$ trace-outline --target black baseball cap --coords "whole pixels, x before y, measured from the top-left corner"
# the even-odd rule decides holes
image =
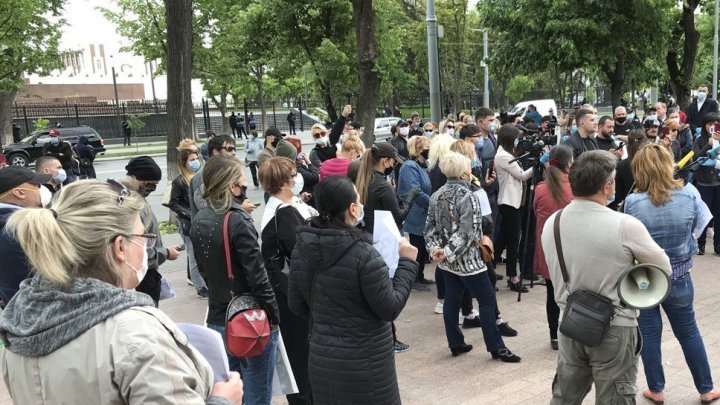
[[[372,146],[372,154],[377,158],[393,158],[399,163],[403,163],[404,159],[398,155],[397,150],[393,145],[388,142],[378,142]]]
[[[364,127],[360,122],[356,121],[352,121],[350,125],[353,129],[358,130]]]
[[[269,137],[267,136],[273,136],[277,138],[281,138],[283,136],[282,135],[278,128],[274,127],[268,127],[264,134],[265,138]]]
[[[40,186],[44,184],[49,183],[52,178],[52,176],[48,174],[40,174],[23,167],[15,166],[9,166],[0,170],[0,195],[21,185],[21,184],[28,183]]]
[[[405,127],[409,126],[409,124],[408,122],[404,120],[401,120],[397,122],[396,126],[399,127]]]

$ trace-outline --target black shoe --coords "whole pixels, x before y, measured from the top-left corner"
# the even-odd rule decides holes
[[[196,295],[197,293],[198,298],[204,299],[208,299],[209,295],[208,290],[207,288],[202,288],[198,290],[197,289]]]
[[[521,361],[520,357],[514,354],[507,348],[503,348],[496,351],[491,352],[491,354],[493,359],[499,359],[504,362],[513,363],[517,363]]]
[[[410,346],[399,341],[395,340],[394,343],[394,352],[397,353],[403,352],[409,350],[410,348]]]
[[[420,283],[421,282],[417,282],[413,284],[412,289],[414,291],[431,291],[431,289],[430,287]]]
[[[527,293],[529,291],[526,287],[521,285],[520,281],[516,282],[518,283],[512,283],[509,278],[508,281],[508,285],[511,290],[517,292]]]
[[[705,246],[703,245],[698,245],[698,255],[704,255],[705,253]]]
[[[472,350],[473,346],[472,345],[464,344],[465,345],[455,348],[451,348],[451,352],[453,357],[456,357],[460,355],[468,352]]]
[[[435,281],[433,280],[431,280],[423,278],[418,281],[420,284],[433,285],[435,284]]]
[[[500,274],[497,274],[496,272],[496,280],[498,280],[499,281],[504,279],[504,276]]]
[[[480,320],[478,316],[477,316],[473,318],[464,318],[462,328],[465,329],[473,328],[477,328],[482,326]]]
[[[512,328],[511,328],[507,322],[504,322],[499,325],[498,324],[498,329],[501,335],[505,337],[514,337],[518,335],[518,332]]]
[[[558,339],[551,339],[550,342],[552,349],[556,351],[559,350],[558,341]]]

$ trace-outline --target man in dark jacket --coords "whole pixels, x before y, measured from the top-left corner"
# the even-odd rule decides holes
[[[574,157],[576,159],[583,153],[589,150],[594,150],[598,149],[597,141],[590,136],[596,131],[596,124],[593,112],[582,108],[577,114],[576,119],[577,130],[564,142],[572,148]]]
[[[289,126],[289,134],[294,135],[296,135],[295,124],[296,124],[296,120],[293,109],[292,111],[291,109],[286,118],[287,121]]]
[[[16,143],[20,142],[22,138],[21,135],[21,130],[20,126],[16,123],[14,121],[12,125],[13,135],[13,142]]]
[[[58,158],[67,175],[65,181],[62,183],[65,185],[69,184],[77,180],[76,174],[73,170],[74,158],[74,153],[70,143],[62,140],[60,136],[60,132],[56,129],[52,129],[49,134],[51,140],[43,145],[43,156],[52,156]]]
[[[709,113],[718,113],[718,102],[715,100],[707,98],[708,94],[708,87],[704,85],[698,86],[697,96],[690,104],[686,110],[687,118],[686,122],[690,125],[691,132],[697,137],[702,126],[702,119]]]
[[[232,136],[237,139],[238,119],[236,115],[235,112],[232,112],[228,119],[230,128],[231,128]]]
[[[131,126],[127,119],[126,119],[121,122],[121,126],[123,131],[123,146],[131,146],[132,127]]]
[[[0,257],[3,261],[3,270],[0,274],[0,298],[3,302],[3,307],[13,296],[18,290],[21,282],[30,276],[31,272],[29,263],[19,243],[11,236],[5,232],[5,226],[10,216],[19,209],[28,208],[41,208],[40,186],[50,181],[51,177],[45,174],[35,173],[24,167],[11,166],[0,170]]]
[[[155,246],[147,249],[148,259],[148,270],[146,275],[135,290],[149,295],[157,306],[160,299],[161,281],[162,277],[159,272],[159,267],[167,260],[176,260],[179,256],[179,246],[164,247],[157,219],[152,211],[151,206],[147,203],[140,213],[140,218],[147,232],[157,235]],[[155,161],[150,156],[139,156],[130,160],[125,168],[127,172],[126,186],[141,195],[145,199],[155,190],[162,177],[162,171]]]

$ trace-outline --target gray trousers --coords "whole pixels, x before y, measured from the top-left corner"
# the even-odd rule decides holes
[[[642,340],[637,327],[610,326],[602,342],[596,347],[587,347],[559,332],[559,349],[557,370],[553,386],[553,398],[550,405],[580,405],[594,383],[596,394],[595,405],[615,405],[634,404],[637,391],[637,370],[638,358],[642,344]]]

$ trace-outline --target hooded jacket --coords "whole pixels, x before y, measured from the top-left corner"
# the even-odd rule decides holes
[[[204,358],[189,345],[187,338],[165,314],[152,307],[153,301],[144,294],[122,289],[93,278],[76,278],[68,289],[63,289],[39,276],[23,282],[19,291],[0,316],[0,334],[7,348],[0,355],[3,378],[15,404],[177,404],[230,404],[227,399],[210,396],[213,383],[212,371]]]
[[[0,256],[3,262],[2,271],[0,271],[0,299],[7,304],[19,289],[20,283],[31,275],[30,267],[26,256],[18,241],[13,238],[5,232],[5,226],[10,216],[21,207],[8,204],[0,203]]]
[[[86,136],[80,136],[78,142],[76,146],[77,153],[79,158],[83,159],[87,159],[92,162],[95,158],[95,151],[91,144]]]
[[[295,247],[291,258],[288,303],[290,310],[301,316],[307,316],[312,312],[309,370],[314,402],[318,404],[401,404],[395,370],[393,340],[390,322],[397,318],[405,305],[417,273],[418,263],[401,257],[394,278],[388,278],[388,268],[379,253],[368,243],[360,239],[355,230],[345,229],[322,229],[302,225],[298,230]]]

